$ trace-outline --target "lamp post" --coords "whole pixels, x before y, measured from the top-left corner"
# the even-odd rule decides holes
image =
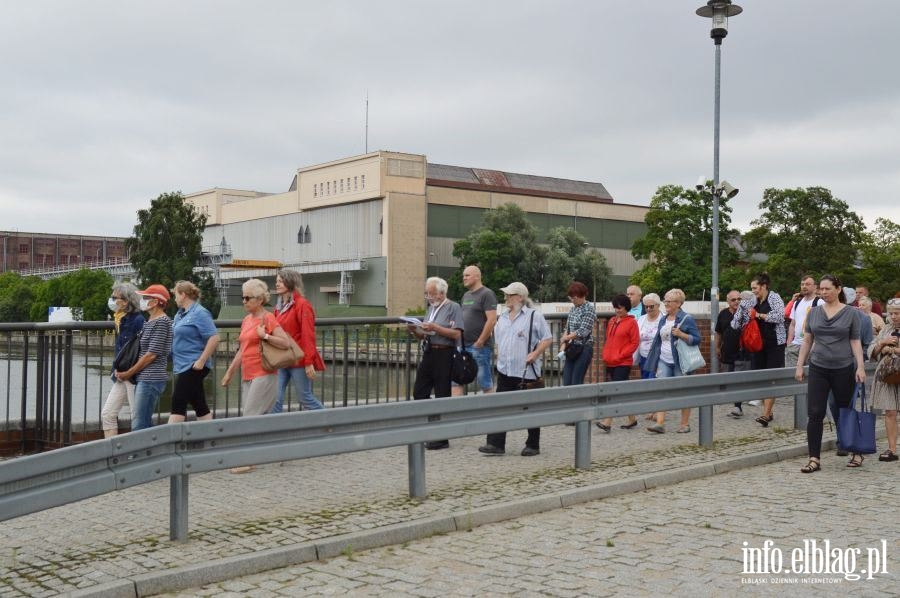
[[[740,6],[732,4],[731,0],[709,0],[706,5],[695,10],[698,16],[711,19],[710,35],[715,45],[714,121],[713,207],[712,224],[712,274],[710,304],[710,373],[717,373],[719,364],[716,352],[716,341],[715,324],[718,316],[719,242],[719,196],[721,192],[719,184],[719,134],[720,112],[721,45],[728,32],[728,18],[739,14],[743,11]],[[712,446],[712,421],[713,413],[712,406],[700,407],[699,441],[702,446]]]
[[[710,317],[712,346],[710,364],[711,373],[718,373],[718,358],[715,351],[715,323],[718,315],[719,241],[719,196],[721,192],[719,188],[719,145],[721,58],[721,45],[728,32],[728,18],[740,14],[743,9],[729,0],[709,0],[706,5],[695,10],[698,16],[711,19],[710,37],[714,40],[715,48],[714,122],[714,140],[712,242],[712,271]]]

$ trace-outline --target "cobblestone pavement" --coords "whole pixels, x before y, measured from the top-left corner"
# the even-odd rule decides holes
[[[169,595],[176,598],[192,596],[312,596],[321,595],[415,597],[452,596],[649,596],[663,593],[674,596],[730,596],[738,594],[897,596],[900,555],[895,506],[886,501],[886,489],[900,485],[900,465],[878,462],[874,455],[858,470],[845,468],[845,458],[825,456],[823,472],[802,477],[798,470],[807,460],[798,458],[598,501],[408,543],[275,570]],[[791,554],[813,539],[821,549],[828,540],[830,551],[841,550],[839,574],[775,572],[776,567],[792,570]],[[769,574],[744,574],[744,541],[751,548],[761,548],[771,539]],[[854,562],[847,557],[851,548],[863,549]],[[796,567],[806,564],[815,572],[814,561],[799,559]],[[886,564],[879,567],[874,555],[886,554]],[[775,559],[776,550],[783,554],[780,567]],[[867,547],[874,550],[871,564]]]
[[[648,435],[642,420],[639,430],[615,430],[607,436],[593,427],[591,471],[574,471],[574,428],[561,426],[544,429],[541,455],[527,459],[517,456],[525,431],[510,433],[507,457],[484,457],[476,451],[483,438],[452,439],[450,450],[427,452],[427,501],[409,500],[405,447],[267,465],[243,477],[220,472],[190,476],[190,542],[181,544],[168,541],[168,482],[160,481],[0,523],[0,596],[48,596],[115,582],[345,535],[426,521],[452,513],[474,512],[524,499],[555,495],[619,480],[627,480],[805,443],[805,433],[790,429],[792,406],[778,401],[775,423],[764,429],[751,420],[760,410],[749,406],[744,420],[727,418],[730,405],[716,408],[716,445],[711,449],[696,447],[696,411],[693,420],[694,434]],[[730,493],[723,488],[724,503],[746,496],[754,497],[733,516],[750,533],[810,510],[808,495],[800,493],[787,502],[767,500],[766,482]],[[788,484],[819,482],[806,488],[813,498],[819,495],[810,489],[834,486],[834,502],[844,508],[854,503],[846,498],[859,488],[841,485],[851,479],[865,480],[887,466],[870,458],[861,471],[843,471],[830,486],[826,481],[837,473],[830,460],[828,470],[814,476],[792,475]],[[661,525],[672,520],[689,530],[692,524],[680,512],[648,510],[643,527],[633,524],[602,533],[619,546],[629,534],[637,534],[653,520],[652,532],[668,538]],[[885,478],[872,479],[873,504],[888,504],[887,489],[876,484]],[[313,572],[321,563],[310,566],[311,578],[330,579]],[[632,507],[618,507],[623,522]],[[531,518],[507,525],[514,526],[529,525]],[[448,536],[474,537],[476,531]],[[696,554],[705,554],[713,549],[701,546]],[[677,422],[677,414],[669,413],[669,423]],[[552,535],[541,535],[540,542],[551,541]],[[634,500],[656,495],[642,492]],[[706,480],[697,483],[701,496]],[[843,520],[848,516],[834,514],[834,521]],[[638,579],[636,568],[628,577]],[[708,521],[717,530],[719,521]]]

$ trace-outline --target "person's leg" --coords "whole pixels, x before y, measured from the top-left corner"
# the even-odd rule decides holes
[[[575,367],[574,360],[565,359],[563,367],[563,386],[569,386],[573,385]]]
[[[830,388],[829,371],[811,364],[809,368],[807,392],[808,407],[807,412],[808,418],[807,429],[809,458],[820,460],[823,429],[823,422],[827,405],[827,399]]]
[[[157,406],[159,398],[166,386],[166,382],[138,382],[135,392],[135,401],[132,425],[132,431],[135,431],[148,428],[152,426],[152,416]]]
[[[261,376],[242,383],[242,390],[244,390],[242,415],[246,416],[266,414],[270,412],[276,400],[277,385],[278,378],[274,372],[273,374]]]
[[[118,434],[118,421],[117,417],[127,399],[127,391],[126,384],[131,384],[126,382],[115,381],[110,391],[101,412],[101,418],[104,435],[107,438]]]
[[[674,377],[676,374],[676,368],[674,364],[669,364],[661,360],[658,363],[658,367],[656,373],[656,378],[665,378]],[[648,428],[648,431],[660,433],[665,431],[664,427],[665,423],[665,411],[660,411],[655,413],[656,419],[656,424]]]
[[[290,368],[288,371],[293,383],[294,389],[298,397],[301,404],[301,408],[305,410],[316,410],[325,408],[322,404],[315,396],[313,392],[313,383],[306,374],[306,370],[302,367]]]
[[[497,385],[496,392],[501,393],[516,390],[521,379],[510,377],[498,372],[497,375]],[[481,448],[493,447],[501,451],[505,451],[506,440],[507,432],[487,433],[486,442],[486,446]]]
[[[892,453],[897,454],[897,437],[898,433],[897,410],[885,410],[884,414],[885,418],[885,427],[887,435],[888,447]]]
[[[190,378],[191,390],[187,400],[195,412],[198,421],[207,420],[212,419],[212,414],[206,401],[204,385],[203,384],[204,380],[210,372],[209,368],[204,367],[201,371],[190,369],[191,374]]]
[[[618,366],[614,367],[607,367],[607,382],[620,382],[629,380],[631,367],[629,366]],[[609,433],[613,418],[609,417],[602,420],[602,425],[598,426],[601,430]],[[636,418],[633,416],[629,416],[629,426],[632,422],[636,422]],[[583,355],[589,351],[586,347],[582,354]]]
[[[416,374],[413,390],[413,396],[414,400],[430,399],[434,385],[432,371],[432,356],[435,351],[430,350],[422,354],[422,356]]]
[[[190,391],[188,381],[190,369],[187,371],[174,375],[173,388],[171,402],[170,415],[168,421],[171,424],[184,422],[186,418],[187,398]]]
[[[593,344],[586,344],[582,352],[576,359],[574,363],[573,377],[572,384],[584,384],[584,380],[588,369],[591,363],[593,354]],[[630,367],[628,369],[630,373]]]
[[[287,388],[290,383],[291,377],[290,368],[284,368],[277,371],[277,397],[271,411],[272,414],[282,413],[284,410],[284,400]]]
[[[494,383],[492,375],[493,367],[493,348],[488,346],[478,349],[471,346],[466,348],[471,352],[475,359],[478,366],[478,371],[477,380],[478,386],[485,395],[494,391]]]

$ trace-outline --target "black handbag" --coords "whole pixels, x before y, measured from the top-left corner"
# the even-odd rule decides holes
[[[141,331],[128,341],[122,348],[116,356],[113,362],[113,371],[118,371],[123,372],[128,370],[133,367],[135,363],[139,360],[141,348],[140,343]]]
[[[455,383],[461,385],[467,385],[474,381],[477,377],[478,371],[478,366],[472,354],[461,347],[457,347],[453,352],[453,357],[451,367],[451,380]]]
[[[584,344],[578,341],[572,340],[567,343],[564,352],[567,360],[574,360],[578,358],[584,349]]]

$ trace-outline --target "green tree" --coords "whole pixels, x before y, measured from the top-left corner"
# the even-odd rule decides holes
[[[860,250],[863,268],[858,274],[856,283],[867,286],[871,296],[879,299],[883,302],[892,297],[900,288],[900,225],[888,219],[877,218],[874,229],[864,235]]]
[[[159,283],[170,289],[177,280],[190,280],[199,286],[202,292],[201,303],[217,316],[221,305],[217,291],[209,275],[194,274],[194,268],[202,254],[202,237],[207,217],[185,200],[180,191],[161,194],[152,201],[150,208],[138,210],[138,222],[133,229],[133,236],[126,239],[125,245],[137,274],[143,285]]]
[[[45,281],[37,287],[34,300],[30,310],[31,321],[47,321],[49,307],[58,306],[82,309],[82,318],[86,321],[106,319],[108,314],[107,301],[110,295],[113,279],[109,273],[99,270],[82,269],[63,276]]]
[[[612,293],[611,272],[603,255],[596,251],[586,251],[586,239],[571,227],[558,227],[551,230],[548,236],[548,246],[545,258],[542,279],[534,294],[535,299],[542,302],[565,301],[569,284],[576,280],[584,283],[591,292],[591,299],[595,296],[601,300],[608,299]]]
[[[7,272],[0,275],[0,322],[25,322],[31,320],[30,312],[37,290],[42,283],[41,279],[34,277],[24,277],[14,272]]]
[[[796,288],[801,276],[806,273],[818,275],[829,273],[844,281],[851,281],[855,276],[855,263],[865,230],[864,222],[845,202],[833,196],[830,190],[821,187],[790,189],[767,188],[759,205],[760,217],[750,222],[753,227],[744,237],[749,251],[765,253],[769,257],[765,266],[772,280],[773,289],[789,296],[787,290]]]
[[[460,298],[464,292],[460,274],[466,265],[478,265],[482,271],[484,285],[495,291],[514,281],[522,282],[533,292],[540,287],[542,269],[547,253],[547,249],[537,243],[537,227],[528,221],[524,211],[517,205],[509,203],[492,210],[485,211],[482,223],[465,238],[454,244],[453,255],[460,260],[460,272],[449,281],[451,297]]]
[[[709,297],[712,263],[712,195],[707,192],[700,192],[674,185],[666,185],[658,188],[652,199],[645,219],[647,234],[635,241],[632,247],[632,255],[637,259],[649,261],[632,275],[631,280],[646,292],[656,292],[661,295],[671,288],[681,288],[689,299]],[[738,253],[726,240],[737,236],[737,231],[730,227],[732,209],[725,197],[720,200],[719,221],[720,238],[719,249],[720,290],[746,285],[745,274],[737,265]]]

